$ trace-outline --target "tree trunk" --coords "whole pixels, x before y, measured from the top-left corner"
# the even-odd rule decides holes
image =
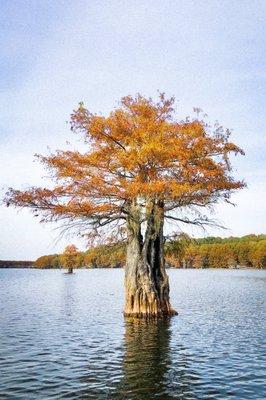
[[[68,274],[72,274],[73,272],[73,267],[69,267],[68,270]]]
[[[155,204],[152,204],[148,216],[145,236],[144,241],[141,233],[141,229],[136,206],[132,215],[136,217],[128,218],[128,238],[126,268],[125,279],[125,290],[126,298],[124,316],[149,317],[155,317],[170,316],[178,314],[171,307],[169,299],[169,281],[165,270],[164,253],[163,220],[164,220],[163,209],[163,202]]]

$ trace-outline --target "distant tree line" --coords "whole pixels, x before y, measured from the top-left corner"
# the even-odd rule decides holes
[[[266,235],[256,235],[252,234],[241,237],[231,237],[225,238],[215,237],[211,237],[196,239],[191,239],[188,235],[182,234],[173,240],[166,242],[166,259],[168,264],[173,267],[180,268],[235,268],[239,267],[260,268],[266,268]]]
[[[213,237],[194,239],[185,234],[181,234],[170,240],[166,241],[165,246],[165,255],[167,266],[177,268],[236,268],[240,267],[259,268],[266,268],[266,235],[248,235],[241,237],[229,237],[227,238]],[[72,258],[73,268],[117,268],[125,266],[125,243],[120,243],[113,245],[103,245],[91,248],[84,252],[77,252]],[[34,264],[34,268],[62,268],[67,267],[66,262],[66,256],[64,252],[63,254],[44,255],[37,259]]]
[[[0,260],[0,268],[29,268],[33,267],[34,263],[33,261],[22,261]]]
[[[88,250],[84,252],[77,252],[75,259],[72,256],[72,263],[74,268],[119,268],[124,266],[125,260],[125,244],[123,243],[112,245],[104,245],[93,247]],[[55,254],[42,256],[37,259],[33,265],[37,268],[49,269],[52,268],[68,268],[69,259],[65,252],[61,254]]]

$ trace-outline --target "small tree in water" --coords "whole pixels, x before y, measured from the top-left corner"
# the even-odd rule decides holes
[[[174,114],[174,98],[167,99],[164,94],[160,94],[158,102],[140,95],[133,97],[129,96],[122,98],[121,105],[106,117],[93,114],[81,104],[71,117],[72,130],[83,134],[88,150],[83,153],[76,151],[59,151],[49,156],[39,156],[40,161],[50,169],[56,185],[51,189],[33,187],[26,191],[10,190],[5,201],[19,207],[30,207],[36,214],[43,213],[45,221],[60,221],[68,222],[67,227],[77,226],[81,233],[92,232],[102,238],[106,235],[116,237],[120,234],[125,236],[127,247],[125,278],[125,314],[141,317],[172,315],[176,313],[170,305],[168,277],[165,270],[164,251],[164,226],[167,221],[186,224],[202,225],[213,223],[200,211],[222,200],[229,202],[230,194],[244,186],[243,182],[236,180],[232,177],[229,159],[229,154],[243,154],[243,151],[229,140],[230,133],[217,124],[212,127],[199,118],[199,109],[196,110],[196,118],[177,121]]]
[[[73,274],[73,270],[77,265],[78,250],[76,246],[72,244],[66,247],[61,257],[61,259],[63,267],[67,269],[69,274]]]

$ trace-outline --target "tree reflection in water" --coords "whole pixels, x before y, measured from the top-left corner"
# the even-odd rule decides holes
[[[170,346],[171,332],[170,326],[171,322],[169,319],[151,321],[128,319],[125,322],[125,352],[123,365],[124,375],[110,399],[123,400],[146,400],[159,399],[163,400],[178,399],[187,400],[196,398],[193,393],[191,384],[196,375],[189,370],[186,350],[176,345],[172,355]],[[172,364],[172,358],[176,360]]]

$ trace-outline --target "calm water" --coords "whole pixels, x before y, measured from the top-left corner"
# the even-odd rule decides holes
[[[0,270],[0,399],[115,399],[119,400],[186,399],[264,399],[263,382],[265,375],[265,293],[266,271],[186,270],[169,270],[172,303],[180,315],[169,320],[151,323],[125,321],[121,313],[123,306],[123,270],[80,270],[73,276],[65,275],[60,271],[21,270]]]

